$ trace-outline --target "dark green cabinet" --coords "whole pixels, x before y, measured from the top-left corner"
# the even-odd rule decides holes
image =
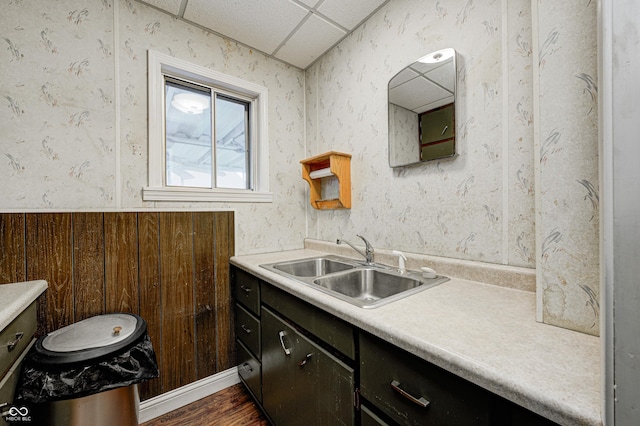
[[[344,322],[321,310],[316,308],[238,268],[232,267],[231,273],[236,301],[235,312],[235,329],[237,345],[238,373],[243,382],[272,422],[276,425],[354,425],[356,420],[354,368],[343,361],[338,356],[353,364],[355,360],[355,344],[353,328]]]
[[[261,315],[263,348],[262,359],[263,407],[274,423],[278,425],[353,425],[355,416],[353,400],[354,394],[354,370],[342,362],[315,343],[301,334],[290,324],[263,306]]]
[[[263,410],[275,425],[425,425],[550,426],[554,423],[498,396],[356,327],[234,266],[231,274],[237,303],[235,328],[237,340],[238,372],[243,382]]]

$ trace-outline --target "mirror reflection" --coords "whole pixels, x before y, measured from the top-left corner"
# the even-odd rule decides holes
[[[391,79],[388,86],[389,144],[389,162],[391,167],[398,167],[455,156],[455,96],[457,75],[456,70],[456,53],[454,49],[447,48],[424,56],[402,70]]]

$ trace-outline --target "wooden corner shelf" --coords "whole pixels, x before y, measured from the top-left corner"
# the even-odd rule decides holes
[[[302,167],[302,177],[310,184],[310,204],[316,209],[347,209],[351,208],[351,188],[350,165],[351,155],[334,151],[330,151],[301,161]],[[339,194],[337,199],[322,199],[321,177],[331,176],[330,175],[336,176],[339,184]],[[319,174],[320,177],[312,176]]]

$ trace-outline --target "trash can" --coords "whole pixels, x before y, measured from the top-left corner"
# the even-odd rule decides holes
[[[20,376],[15,403],[28,407],[31,424],[65,426],[137,425],[139,402],[137,383],[159,376],[155,354],[147,332],[146,322],[138,315],[127,313],[115,313],[95,316],[64,327],[39,338],[26,356]]]

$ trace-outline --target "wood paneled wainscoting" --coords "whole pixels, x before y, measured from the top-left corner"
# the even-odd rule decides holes
[[[148,330],[159,362],[160,378],[148,381],[141,386],[141,400],[147,399],[235,366],[235,349],[233,331],[233,315],[229,275],[229,258],[234,254],[234,212],[146,212],[7,213],[0,214],[0,284],[39,279],[47,280],[49,288],[38,300],[38,336],[100,313],[131,312],[141,315],[147,322]]]

